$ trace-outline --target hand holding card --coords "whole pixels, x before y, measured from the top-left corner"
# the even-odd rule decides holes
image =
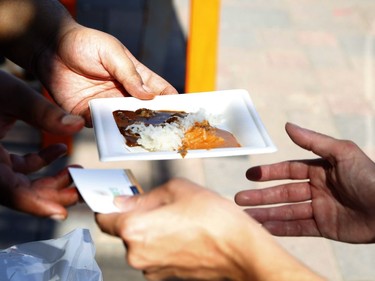
[[[114,199],[116,196],[125,195],[132,196],[143,192],[131,171],[126,169],[92,169],[70,168],[68,169],[81,195],[87,204],[92,210],[93,212],[107,214],[105,213],[121,212],[114,204]]]

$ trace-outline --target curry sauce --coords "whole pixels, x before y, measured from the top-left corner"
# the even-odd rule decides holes
[[[138,142],[140,135],[134,132],[128,127],[134,124],[142,123],[146,126],[167,126],[165,125],[177,122],[186,117],[189,113],[182,111],[153,110],[142,108],[135,111],[119,110],[114,111],[113,114],[115,121],[120,132],[124,136],[127,145],[131,147],[140,146]],[[182,157],[186,155],[188,150],[199,149],[209,149],[218,148],[237,147],[241,146],[235,137],[230,132],[211,126],[207,120],[200,122],[194,122],[194,124],[184,132],[184,135],[181,141],[182,143],[178,150]]]

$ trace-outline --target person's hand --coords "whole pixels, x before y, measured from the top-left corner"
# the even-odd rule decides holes
[[[68,29],[60,38],[55,53],[51,53],[47,50],[39,58],[37,69],[38,76],[48,89],[55,100],[66,111],[83,116],[86,120],[87,124],[90,125],[90,116],[88,108],[88,101],[93,98],[131,96],[141,99],[152,99],[155,95],[178,94],[173,86],[139,62],[122,43],[109,34],[75,24],[73,28]]]
[[[62,220],[66,218],[68,214],[66,207],[73,205],[78,202],[79,198],[77,190],[71,186],[72,182],[68,170],[64,169],[54,176],[43,177],[32,180],[28,176],[40,170],[58,158],[66,154],[66,146],[62,144],[56,144],[43,149],[37,153],[30,153],[23,156],[12,154],[7,151],[0,145],[0,204],[18,211],[41,217],[48,217],[57,220]]]
[[[147,280],[171,280],[176,277],[185,280],[231,280],[235,281],[252,280],[319,280],[321,279],[299,264],[274,242],[270,235],[261,228],[258,223],[249,219],[247,215],[232,202],[187,180],[179,179],[174,179],[146,194],[130,197],[119,197],[116,202],[118,206],[122,208],[123,213],[103,214],[96,214],[96,220],[102,231],[122,238],[127,248],[127,258],[130,265],[143,271]]]
[[[0,34],[0,52],[7,58],[36,75],[58,104],[65,110],[70,113],[83,116],[88,126],[92,125],[88,105],[89,100],[95,98],[133,96],[140,99],[151,99],[156,95],[177,94],[176,89],[169,83],[139,62],[119,40],[109,34],[82,26],[75,21],[59,1],[43,0],[21,0],[17,1],[9,0],[1,0],[0,5],[0,24],[2,28]]]
[[[67,215],[66,207],[76,203],[79,198],[77,190],[71,186],[72,182],[67,169],[60,171],[57,175],[32,179],[32,174],[47,166],[53,161],[66,154],[67,149],[64,144],[56,144],[45,148],[36,153],[30,153],[23,156],[10,153],[2,146],[0,146],[0,204],[29,214],[57,219],[64,219]],[[0,138],[3,138],[17,120],[21,120],[37,128],[54,134],[71,135],[82,129],[85,121],[79,116],[68,115],[61,109],[44,98],[25,84],[10,75],[0,71]]]
[[[335,139],[291,124],[286,124],[286,131],[294,143],[307,150],[311,151],[322,158],[317,159],[288,161],[269,165],[264,165],[250,168],[246,174],[248,179],[253,181],[296,180],[292,182],[258,190],[247,190],[239,192],[235,197],[236,203],[242,206],[249,206],[247,213],[257,220],[274,235],[283,236],[320,236],[339,241],[354,243],[366,243],[375,242],[375,163],[367,157],[359,147],[351,141]],[[284,204],[281,206],[266,206],[271,204]]]

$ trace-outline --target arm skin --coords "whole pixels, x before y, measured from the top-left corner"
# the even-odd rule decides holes
[[[72,182],[67,169],[62,170],[56,176],[43,177],[32,180],[28,176],[47,166],[53,161],[66,154],[67,147],[61,143],[44,148],[40,152],[26,154],[22,156],[10,153],[0,144],[0,204],[33,215],[58,219],[65,219],[67,215],[66,207],[75,204],[79,198],[77,190],[71,186]],[[51,103],[18,79],[0,70],[0,138],[4,137],[17,120],[22,120],[35,127],[53,134],[71,135],[84,128],[84,121],[81,117],[69,115],[57,106]]]
[[[286,124],[286,130],[292,141],[304,149],[311,151],[322,158],[315,159],[287,161],[275,164],[252,167],[247,172],[247,179],[255,181],[292,180],[292,182],[258,190],[248,190],[240,192],[235,196],[235,200],[239,205],[252,207],[246,210],[248,214],[257,220],[274,235],[283,236],[320,236],[344,242],[357,243],[375,243],[375,163],[367,157],[359,147],[351,141],[335,139],[291,124]],[[267,205],[283,203],[283,206],[267,206]]]
[[[127,258],[130,265],[144,272],[146,278],[151,281],[162,280],[173,280],[177,277],[183,280],[228,280],[241,281],[254,280],[281,281],[323,280],[286,253],[258,223],[249,219],[247,215],[232,202],[187,180],[179,179],[174,179],[146,194],[133,197],[117,197],[117,205],[122,207],[123,213],[103,214],[97,214],[96,219],[99,226],[106,233],[120,237],[124,242],[127,248]]]
[[[91,125],[88,101],[93,98],[132,96],[142,99],[151,99],[156,95],[177,94],[175,88],[159,76],[140,63],[121,42],[109,34],[85,27],[76,23],[62,5],[56,0],[0,0],[0,52],[11,60],[35,74],[47,89],[57,103],[66,111],[83,116],[86,120],[87,126]]]

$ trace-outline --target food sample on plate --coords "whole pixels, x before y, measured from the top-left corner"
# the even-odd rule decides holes
[[[192,113],[181,111],[157,110],[153,110],[145,108],[141,108],[135,111],[123,110],[117,110],[113,112],[114,119],[120,132],[125,138],[128,147],[140,146],[149,151],[178,151],[184,158],[188,150],[197,149],[207,149],[233,147],[239,147],[241,146],[233,135],[229,132],[211,125],[217,121],[211,116],[207,116],[204,110],[200,109],[199,111]]]

